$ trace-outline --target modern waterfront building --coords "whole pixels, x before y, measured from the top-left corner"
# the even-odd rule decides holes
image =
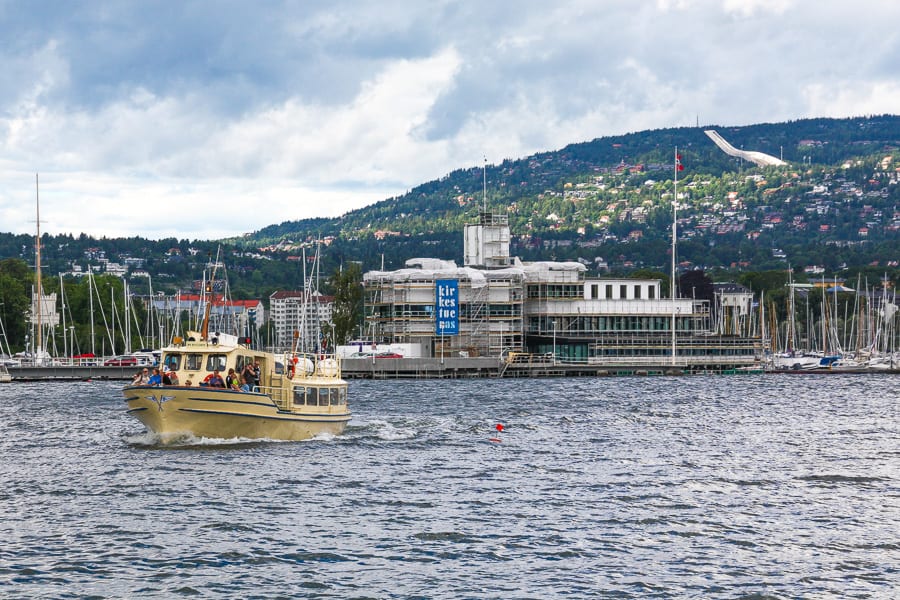
[[[709,300],[661,297],[661,281],[655,279],[587,278],[585,265],[575,262],[545,262],[525,263],[510,255],[508,217],[482,212],[477,223],[465,226],[463,268],[450,261],[419,258],[406,261],[406,269],[365,272],[366,314],[370,336],[385,343],[419,343],[423,356],[509,356],[518,353],[551,357],[553,361],[605,366],[671,365],[694,369],[722,370],[757,365],[763,351],[760,338],[730,334],[714,327]]]

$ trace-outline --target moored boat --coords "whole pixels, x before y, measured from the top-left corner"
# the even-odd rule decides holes
[[[335,356],[286,354],[282,355],[253,350],[238,342],[238,337],[226,334],[213,334],[207,338],[196,332],[188,332],[187,340],[175,339],[172,344],[162,350],[161,365],[168,379],[176,375],[177,385],[141,383],[126,386],[123,392],[129,412],[164,442],[188,436],[199,438],[301,440],[324,434],[341,434],[352,416],[347,405],[348,383],[341,378],[340,361]],[[237,375],[248,373],[244,389],[215,387],[215,375],[224,379],[232,368]],[[249,373],[258,365],[258,375]]]

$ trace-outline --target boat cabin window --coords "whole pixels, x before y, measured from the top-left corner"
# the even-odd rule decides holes
[[[319,406],[329,406],[329,392],[332,391],[327,388],[320,388],[319,391]]]
[[[306,388],[306,404],[310,406],[316,406],[318,403],[318,390],[315,388]]]
[[[341,393],[343,390],[339,389],[341,388],[331,389],[330,402],[331,406],[338,406],[341,402]]]
[[[302,405],[306,403],[306,388],[300,387],[296,387],[294,390],[294,396],[293,401],[295,405]]]
[[[185,362],[185,369],[190,370],[200,370],[202,363],[202,358],[203,358],[201,354],[187,354]]]
[[[348,389],[343,387],[337,389],[339,401],[338,402],[339,405],[347,405],[347,395]]]
[[[164,366],[170,370],[174,370],[176,371],[180,369],[181,358],[181,354],[175,353],[171,354],[167,354],[164,360]]]
[[[226,367],[226,354],[210,354],[207,358],[206,370],[210,372],[215,370],[224,371]]]

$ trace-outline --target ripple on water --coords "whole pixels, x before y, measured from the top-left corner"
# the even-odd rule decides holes
[[[428,597],[815,598],[889,597],[900,585],[896,522],[900,509],[897,465],[899,429],[892,377],[830,376],[826,387],[816,377],[720,377],[499,380],[352,381],[353,418],[345,433],[300,443],[186,438],[164,444],[126,415],[115,383],[14,384],[0,404],[0,540],[0,595],[11,597]],[[502,443],[489,441],[503,423]]]

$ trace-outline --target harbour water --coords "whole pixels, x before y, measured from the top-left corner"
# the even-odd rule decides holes
[[[896,376],[861,375],[803,376],[784,375],[488,380],[352,381],[353,419],[345,435],[296,443],[249,440],[188,440],[171,447],[161,446],[125,413],[118,382],[15,383],[0,387],[0,597],[9,598],[728,598],[893,598],[900,589],[900,417]],[[497,422],[506,426],[495,443]]]

